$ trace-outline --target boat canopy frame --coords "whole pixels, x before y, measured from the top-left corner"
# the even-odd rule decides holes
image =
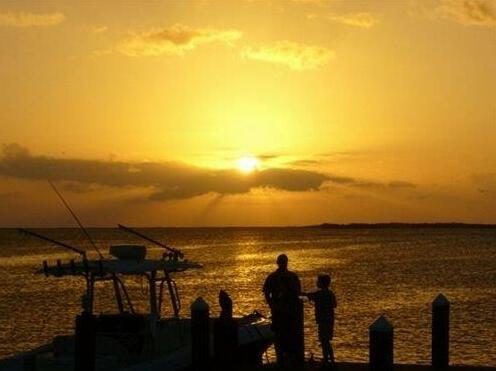
[[[114,259],[103,259],[92,261],[85,259],[78,263],[73,260],[64,264],[58,259],[56,266],[49,266],[47,261],[43,261],[43,269],[38,273],[43,273],[47,276],[61,277],[68,276],[83,276],[86,281],[86,293],[83,299],[83,309],[90,313],[94,312],[94,302],[95,284],[99,282],[112,281],[117,307],[120,313],[136,313],[131,299],[122,278],[126,276],[138,276],[146,278],[148,285],[149,313],[161,317],[165,289],[167,289],[170,299],[173,316],[178,318],[181,308],[181,302],[176,283],[172,277],[172,273],[181,272],[191,268],[201,268],[201,265],[185,260],[179,260],[164,253],[163,259],[151,260],[133,261]],[[128,309],[126,312],[125,303]]]
[[[37,273],[42,273],[46,276],[62,277],[67,276],[83,276],[86,282],[86,292],[82,299],[82,307],[86,312],[93,313],[94,309],[94,302],[95,284],[99,282],[108,281],[112,282],[116,302],[119,313],[127,313],[136,314],[135,309],[123,279],[124,276],[138,276],[145,277],[148,283],[149,313],[160,318],[162,309],[165,284],[168,292],[174,317],[178,318],[181,308],[181,302],[176,283],[172,277],[172,273],[182,272],[192,268],[202,268],[201,264],[188,261],[180,251],[166,246],[170,253],[164,253],[161,259],[108,259],[102,258],[95,260],[89,260],[85,251],[67,244],[26,229],[20,229],[22,233],[41,239],[77,253],[81,256],[81,261],[76,262],[73,258],[65,264],[58,258],[55,266],[49,266],[47,260],[43,261],[42,269],[38,270]],[[127,304],[128,311],[126,311],[125,304]]]

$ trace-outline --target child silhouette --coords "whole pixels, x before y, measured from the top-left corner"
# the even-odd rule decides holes
[[[331,340],[332,341],[333,336],[334,324],[335,317],[333,312],[337,305],[335,294],[330,290],[331,278],[328,274],[318,275],[317,284],[318,290],[314,292],[303,294],[315,303],[315,319],[318,326],[318,330],[319,340],[322,346],[323,360],[325,364],[330,362],[333,366],[335,361]]]

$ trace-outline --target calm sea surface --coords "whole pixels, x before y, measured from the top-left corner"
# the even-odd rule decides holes
[[[201,295],[210,303],[214,314],[218,313],[217,294],[219,289],[226,289],[233,298],[236,314],[246,314],[257,308],[268,314],[261,290],[265,276],[275,268],[274,260],[279,253],[286,252],[290,259],[290,268],[300,275],[304,290],[314,290],[316,275],[322,272],[331,272],[338,303],[334,345],[337,359],[343,361],[366,361],[368,356],[368,327],[379,314],[386,313],[395,327],[395,361],[428,364],[430,356],[430,303],[438,293],[443,292],[452,302],[451,332],[451,360],[455,363],[496,366],[496,230],[424,229],[336,230],[330,229],[268,228],[211,228],[207,229],[149,229],[144,232],[155,238],[182,249],[189,259],[204,263],[204,269],[184,272],[175,276],[182,296],[183,314],[188,315],[188,307],[194,298]],[[58,248],[19,234],[13,230],[0,230],[0,358],[50,341],[54,335],[72,332],[75,316],[80,310],[80,296],[85,286],[81,280],[66,278],[60,279],[33,274],[45,258],[53,262],[58,258],[68,259],[77,257]],[[89,231],[99,245],[105,248],[112,243],[142,242],[115,229],[94,229]],[[88,249],[89,245],[77,229],[37,230],[51,237]],[[319,354],[311,303],[306,303],[306,351]],[[96,297],[96,312],[115,311],[110,285],[102,285]],[[144,283],[140,279],[127,283],[139,309],[146,310]],[[149,253],[159,256],[163,250],[153,248]],[[170,313],[170,306],[165,306],[164,314]]]

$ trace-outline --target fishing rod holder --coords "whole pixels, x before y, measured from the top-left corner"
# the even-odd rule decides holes
[[[125,226],[121,224],[118,224],[118,228],[130,233],[143,239],[149,242],[161,247],[165,249],[171,253],[177,256],[177,259],[182,259],[184,258],[184,254],[179,250],[175,248],[169,246],[156,240],[149,237],[140,232],[139,232],[132,228]]]
[[[102,260],[98,260],[98,275],[102,277],[106,274],[105,273]]]
[[[49,275],[48,268],[48,263],[45,259],[43,262],[43,271],[46,277],[50,276]]]
[[[54,275],[58,276],[62,276],[63,272],[63,270],[62,263],[60,259],[57,259],[56,264],[56,274]]]
[[[170,252],[171,253],[164,252],[162,256],[163,259],[165,260],[172,261],[176,262],[180,260],[179,254],[174,253]]]

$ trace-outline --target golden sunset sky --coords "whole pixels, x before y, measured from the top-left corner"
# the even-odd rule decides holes
[[[300,225],[327,222],[419,222],[452,221],[496,223],[496,0],[317,0],[69,1],[0,1],[0,204],[0,226],[57,226],[74,225],[46,181],[52,179],[87,226],[111,226],[119,222],[143,226]]]

